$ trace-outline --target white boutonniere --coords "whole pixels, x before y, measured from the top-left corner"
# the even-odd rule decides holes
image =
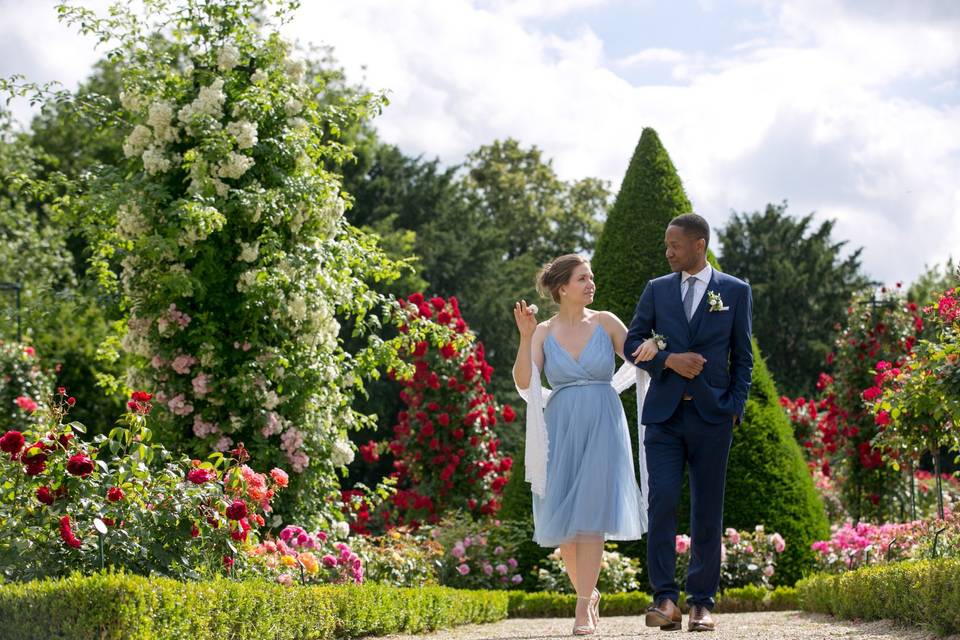
[[[655,342],[659,350],[664,351],[667,346],[667,341],[665,337],[661,334],[656,333],[655,331],[651,331],[651,337]]]
[[[714,291],[708,291],[707,293],[709,308],[709,312],[720,312],[729,310],[729,307],[724,305],[720,294]]]

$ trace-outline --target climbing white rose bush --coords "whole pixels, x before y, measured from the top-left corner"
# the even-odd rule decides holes
[[[424,339],[424,326],[387,341],[374,332],[386,322],[409,321],[395,301],[371,291],[368,282],[395,276],[396,269],[369,238],[344,223],[345,199],[335,167],[350,154],[333,134],[380,108],[379,98],[358,94],[325,106],[322,79],[305,78],[303,65],[267,18],[286,19],[292,7],[263,1],[191,0],[174,4],[149,0],[139,16],[120,4],[111,19],[101,20],[84,8],[60,7],[68,19],[118,45],[110,54],[123,60],[120,116],[128,131],[122,148],[129,166],[104,171],[84,200],[105,221],[94,255],[120,264],[119,289],[130,311],[121,344],[139,363],[128,372],[127,386],[153,391],[161,436],[198,454],[228,450],[242,441],[259,462],[292,469],[289,514],[317,516],[338,489],[336,472],[354,459],[354,448],[346,434],[371,420],[351,409],[353,397],[377,368],[404,367],[395,357],[403,341]],[[368,347],[352,355],[342,349],[340,319],[348,319],[354,334],[368,336]]]

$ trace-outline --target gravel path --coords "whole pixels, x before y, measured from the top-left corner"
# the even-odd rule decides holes
[[[726,640],[730,639],[757,640],[816,640],[836,638],[848,638],[860,640],[932,640],[934,636],[915,627],[897,626],[887,622],[871,622],[865,623],[835,620],[827,616],[794,612],[776,612],[720,614],[715,617],[719,627],[716,632],[697,634],[696,638],[704,640]],[[383,637],[379,640],[511,640],[567,640],[571,638],[572,619],[512,619],[485,625],[470,625],[418,636],[400,635]],[[663,640],[681,640],[687,637],[686,632],[663,632],[643,626],[643,617],[610,617],[601,619],[600,633],[592,638],[659,638]],[[960,636],[950,636],[948,640],[960,640]]]

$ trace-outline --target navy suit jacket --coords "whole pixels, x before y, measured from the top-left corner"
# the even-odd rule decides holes
[[[685,394],[691,394],[697,411],[705,422],[719,424],[735,419],[742,420],[752,376],[753,354],[751,337],[752,327],[752,294],[749,284],[714,269],[710,282],[690,322],[686,319],[681,300],[681,272],[649,280],[637,305],[624,345],[624,353],[629,357],[654,331],[666,338],[667,346],[650,361],[636,364],[651,375],[651,382],[644,404],[641,420],[643,424],[663,423],[671,418]],[[701,373],[689,380],[664,365],[669,353],[698,352],[707,360]],[[711,291],[718,293],[727,311],[710,311],[707,294]]]

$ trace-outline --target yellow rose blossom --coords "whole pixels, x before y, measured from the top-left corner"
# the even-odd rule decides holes
[[[293,567],[297,566],[297,559],[290,555],[284,555],[281,557],[281,561],[284,566]]]
[[[307,572],[313,574],[317,572],[319,568],[319,564],[315,555],[310,552],[304,552],[299,555],[299,560]]]

